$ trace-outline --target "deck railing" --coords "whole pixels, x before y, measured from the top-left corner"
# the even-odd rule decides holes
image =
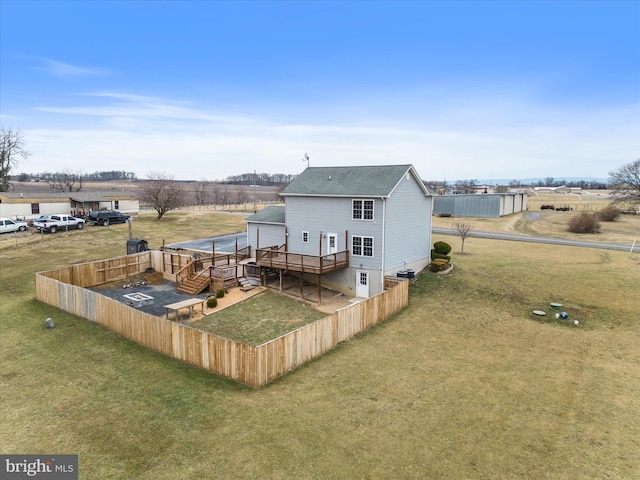
[[[175,274],[176,286],[180,286],[187,278],[200,277],[204,275],[210,276],[213,278],[220,278],[226,276],[228,280],[231,276],[227,271],[227,275],[213,272],[217,269],[228,267],[232,269],[236,268],[235,261],[238,258],[238,254],[226,254],[216,253],[215,255],[203,257],[199,256],[195,257],[179,270]],[[236,277],[234,273],[234,279],[243,275]]]
[[[247,246],[239,249],[236,249],[235,257],[236,263],[238,263],[243,260],[250,258],[251,258],[251,246]]]
[[[323,255],[313,255],[294,253],[283,251],[282,247],[268,247],[256,249],[256,263],[261,266],[265,267],[282,269],[304,273],[323,274],[349,266],[349,250]]]
[[[238,279],[245,276],[245,268],[244,264],[236,264],[234,265],[220,267],[216,266],[210,266],[208,270],[211,280],[211,291],[217,290],[218,288],[222,288],[226,289],[234,287],[238,284]]]

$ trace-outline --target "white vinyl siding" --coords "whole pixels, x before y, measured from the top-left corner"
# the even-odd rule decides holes
[[[431,235],[431,207],[432,197],[425,197],[424,193],[417,183],[412,178],[408,181],[403,179],[398,185],[391,196],[387,200],[385,213],[386,233],[384,243],[384,265],[385,273],[390,271],[409,268],[419,271],[429,262],[430,252],[432,242]]]
[[[286,242],[285,225],[273,224],[249,223],[247,225],[248,243],[253,251],[256,248],[264,248],[274,246],[280,246]]]

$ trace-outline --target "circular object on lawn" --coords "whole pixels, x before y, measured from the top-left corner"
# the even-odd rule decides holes
[[[533,312],[535,315],[542,316],[546,315],[546,313],[544,311],[540,310],[534,310]]]
[[[550,303],[550,306],[554,308],[561,308],[563,305],[560,303]]]

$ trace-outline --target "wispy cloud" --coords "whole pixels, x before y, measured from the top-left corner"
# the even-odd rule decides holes
[[[131,126],[146,120],[156,122],[177,121],[182,122],[182,128],[193,128],[192,124],[183,122],[229,122],[229,115],[222,115],[191,107],[188,102],[179,102],[156,97],[107,92],[84,94],[80,97],[101,98],[114,101],[105,105],[88,105],[69,107],[35,107],[36,110],[72,116],[103,117],[107,119],[107,123],[112,126],[121,124]],[[236,117],[234,121],[250,121],[249,117]]]
[[[370,117],[346,120],[331,115],[291,122],[283,121],[274,109],[263,109],[256,115],[219,111],[189,102],[115,92],[98,92],[80,96],[79,105],[70,107],[38,107],[42,111],[59,115],[58,128],[27,132],[34,151],[28,169],[32,172],[89,165],[98,170],[121,169],[145,175],[144,166],[153,163],[154,169],[167,171],[179,179],[221,179],[231,175],[254,170],[288,173],[298,172],[304,166],[300,160],[306,151],[311,157],[311,165],[335,165],[412,163],[425,179],[450,179],[471,178],[486,179],[556,176],[586,176],[605,177],[608,170],[637,157],[637,105],[611,109],[569,110],[558,112],[537,104],[525,102],[517,105],[518,115],[514,119],[512,102],[503,105],[491,99],[478,103],[469,111],[452,107],[447,114],[426,112],[423,117],[408,122],[396,116],[371,121]],[[478,109],[488,115],[477,115]]]
[[[87,67],[69,64],[50,59],[41,59],[42,65],[38,68],[52,75],[59,77],[90,76],[99,76],[108,75],[109,71],[103,68],[91,67]]]

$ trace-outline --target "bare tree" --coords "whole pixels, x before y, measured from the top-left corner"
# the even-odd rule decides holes
[[[239,204],[244,203],[247,201],[247,193],[241,186],[234,191],[235,203]]]
[[[160,220],[164,214],[171,210],[174,210],[181,206],[184,198],[184,191],[179,183],[174,180],[173,176],[162,172],[156,172],[152,171],[147,176],[149,181],[142,181],[139,187],[140,195],[140,200],[149,204],[158,213],[157,220]]]
[[[222,185],[218,188],[216,188],[214,192],[215,196],[215,203],[219,205],[225,206],[229,203],[231,199],[229,187],[228,185]]]
[[[459,222],[455,224],[455,225],[457,232],[461,239],[462,240],[461,253],[464,253],[464,243],[466,238],[473,227],[472,224],[471,224],[464,222]]]
[[[193,187],[196,205],[205,205],[209,203],[210,199],[210,194],[209,189],[211,182],[204,180],[194,182]]]
[[[7,192],[11,186],[11,171],[19,164],[21,159],[25,160],[32,154],[24,149],[24,139],[22,135],[19,131],[6,130],[2,127],[0,135],[0,192]]]
[[[454,187],[454,193],[461,194],[472,194],[476,193],[476,188],[478,185],[478,180],[474,179],[465,180],[459,180],[455,182]]]
[[[81,171],[75,172],[66,169],[59,172],[53,173],[50,178],[46,179],[51,189],[62,192],[77,192],[81,190],[83,185],[84,177],[83,173]]]
[[[640,159],[622,166],[614,170],[609,172],[610,182],[613,188],[617,203],[624,203],[636,206],[640,205]]]

